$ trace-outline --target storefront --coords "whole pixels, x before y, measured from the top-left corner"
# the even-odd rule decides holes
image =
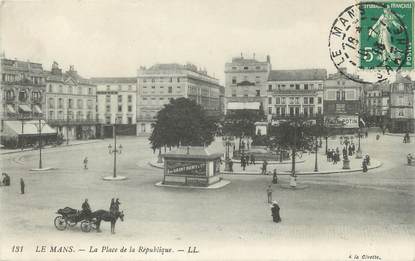
[[[37,146],[41,137],[43,146],[47,144],[52,144],[56,143],[57,135],[57,131],[52,128],[42,120],[41,121],[35,120],[29,120],[25,121],[2,121],[1,144],[8,148],[15,148],[30,147]]]

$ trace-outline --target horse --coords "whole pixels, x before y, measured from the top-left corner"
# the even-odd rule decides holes
[[[90,217],[92,218],[96,218],[96,224],[97,232],[101,232],[100,228],[100,224],[102,220],[106,221],[107,222],[111,222],[111,233],[114,234],[115,232],[115,224],[118,218],[120,218],[122,222],[123,220],[124,222],[124,215],[123,211],[112,212],[104,210],[98,210],[94,212],[93,212]]]

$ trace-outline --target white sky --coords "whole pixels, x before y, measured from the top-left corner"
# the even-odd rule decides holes
[[[332,22],[347,6],[352,5],[355,1],[339,0],[250,0],[235,1],[203,0],[113,1],[96,0],[30,1],[7,1],[2,2],[0,19],[1,31],[1,50],[5,52],[6,57],[43,63],[44,69],[50,70],[51,63],[56,60],[65,71],[73,63],[77,71],[85,77],[116,76],[136,76],[136,71],[140,65],[149,67],[155,63],[190,62],[206,68],[211,75],[215,75],[223,84],[225,63],[242,52],[252,55],[255,51],[257,58],[270,54],[273,69],[318,68],[326,68],[330,73],[335,70],[328,53],[328,35]]]

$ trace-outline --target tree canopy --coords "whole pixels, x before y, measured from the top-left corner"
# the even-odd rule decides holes
[[[153,149],[158,149],[164,146],[170,146],[189,145],[194,146],[209,145],[214,139],[217,127],[216,122],[212,119],[206,116],[206,114],[202,107],[192,100],[185,98],[179,98],[177,99],[171,99],[169,104],[164,105],[164,108],[160,110],[157,114],[155,123],[153,123],[153,130],[149,139]]]
[[[233,112],[226,115],[223,127],[223,131],[225,135],[232,136],[240,138],[247,137],[252,137],[256,135],[255,130],[255,122],[261,121],[263,118],[261,111],[253,110],[237,110]]]

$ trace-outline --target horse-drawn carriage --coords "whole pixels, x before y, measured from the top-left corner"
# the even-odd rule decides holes
[[[98,210],[94,212],[90,213],[86,213],[69,207],[62,208],[64,209],[60,209],[55,213],[60,214],[54,218],[54,223],[55,227],[59,230],[64,230],[68,227],[75,227],[80,221],[80,227],[83,232],[89,232],[94,229],[100,232],[100,224],[102,220],[111,222],[111,232],[114,233],[116,220],[119,218],[123,221],[124,215],[122,211],[120,212],[118,211],[114,213],[104,210]]]

